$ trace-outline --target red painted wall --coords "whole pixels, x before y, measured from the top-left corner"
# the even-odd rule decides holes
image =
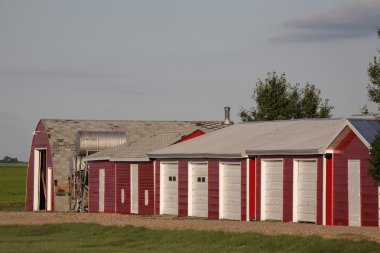
[[[250,158],[249,161],[249,220],[254,219],[255,219],[256,215],[256,201],[255,203],[256,197],[255,199],[256,193],[256,162],[254,158]]]
[[[34,149],[39,148],[46,148],[46,168],[50,167],[53,168],[53,176],[54,174],[54,169],[52,163],[51,151],[50,147],[49,140],[45,127],[42,121],[39,121],[35,131],[35,135],[33,137],[30,152],[27,171],[26,185],[25,206],[25,210],[29,211],[33,211],[34,189]],[[52,210],[54,210],[54,179],[52,182],[52,188],[51,186],[52,191],[51,196],[53,196],[52,201]],[[46,177],[47,179],[47,174]]]
[[[246,184],[247,177],[246,179],[247,171],[246,160],[242,160],[241,163],[241,219],[242,221],[246,221],[247,217],[247,195],[246,197],[247,189],[246,191],[247,183]]]
[[[334,151],[333,158],[333,193],[332,200],[333,204],[332,208],[333,210],[332,215],[333,225],[348,225],[348,159],[356,159],[360,160],[361,168],[360,167],[361,199],[361,218],[362,226],[378,226],[378,188],[373,178],[367,175],[369,152],[367,148],[352,131],[338,146]]]
[[[217,160],[209,160],[208,163],[208,194],[209,198],[208,205],[208,218],[213,219],[219,219],[219,161]]]
[[[104,208],[104,213],[114,213],[115,211],[115,162],[93,162],[89,164],[88,175],[89,197],[89,212],[95,213],[99,212],[99,169],[105,169],[105,185]]]
[[[179,160],[178,163],[178,216],[187,217],[188,215],[188,161],[186,160]]]
[[[118,162],[116,164],[116,213],[126,214],[130,214],[131,209],[130,196],[130,163]],[[124,203],[121,203],[121,189],[124,189]]]
[[[332,216],[333,204],[332,200],[333,184],[333,180],[332,161],[333,161],[332,157],[327,157],[326,160],[326,225],[332,225],[333,223]]]
[[[156,164],[155,173],[155,214],[158,215],[160,214],[160,161],[157,160],[155,163]]]
[[[146,162],[144,163],[139,163],[138,166],[138,182],[139,180],[138,186],[139,210],[139,214],[154,214],[154,177],[153,162]],[[148,203],[149,204],[145,205],[145,193],[146,189],[148,192]]]
[[[293,157],[284,157],[283,162],[283,222],[291,222],[293,218]]]
[[[255,159],[256,163],[256,185],[255,183],[256,189],[256,196],[255,194],[256,200],[256,220],[261,220],[261,159],[262,158],[258,157]]]

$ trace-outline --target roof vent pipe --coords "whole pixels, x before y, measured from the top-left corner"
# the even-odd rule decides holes
[[[225,113],[225,118],[223,122],[224,125],[230,125],[234,123],[230,120],[230,107],[224,107]]]

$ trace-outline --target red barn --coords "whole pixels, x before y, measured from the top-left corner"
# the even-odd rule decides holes
[[[167,147],[149,154],[149,158],[156,159],[155,178],[156,214],[173,214],[181,216],[194,216],[240,220],[277,220],[285,222],[307,222],[330,225],[349,225],[378,226],[378,188],[376,182],[367,175],[369,153],[368,148],[380,127],[380,123],[374,120],[358,119],[326,119],[324,120],[297,120],[238,124],[200,137],[186,142]]]
[[[98,152],[85,158],[88,163],[88,169],[89,179],[88,183],[89,191],[89,212],[100,212],[134,214],[154,214],[154,162],[147,157],[147,153],[173,144],[191,139],[204,134],[200,129],[192,132],[158,132],[141,139],[133,144],[128,143]]]
[[[66,211],[73,210],[77,211],[85,209],[87,205],[84,198],[87,185],[83,185],[86,180],[85,166],[82,159],[90,154],[125,143],[131,144],[159,132],[168,132],[172,131],[190,133],[197,130],[202,132],[194,132],[194,136],[228,126],[221,121],[139,121],[117,120],[76,120],[42,119],[38,124],[34,132],[31,146],[27,172],[25,210],[32,211],[44,210],[49,211]],[[106,178],[114,173],[127,173],[127,169],[122,164],[116,166],[108,164],[107,169],[103,172]],[[110,210],[111,200],[106,197],[104,210]],[[122,181],[116,183],[122,185]],[[118,190],[115,194],[121,194]],[[153,165],[143,165],[148,167]]]

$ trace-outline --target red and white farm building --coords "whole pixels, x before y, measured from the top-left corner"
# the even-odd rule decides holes
[[[149,174],[142,174],[138,181],[138,210],[134,213],[145,214],[168,214],[182,216],[206,217],[211,219],[252,220],[277,220],[285,222],[309,222],[324,225],[379,226],[379,195],[377,183],[367,174],[369,154],[368,148],[380,127],[380,123],[374,120],[362,119],[330,119],[326,120],[299,120],[238,124],[180,143],[148,153],[152,166],[144,169],[138,161],[128,161],[127,166],[134,167],[138,163],[139,173],[149,170]],[[105,181],[106,188],[113,195],[111,212],[118,212],[117,206],[122,202],[119,188],[113,189],[113,181],[118,182],[118,176],[110,175]],[[90,192],[90,203],[98,203],[99,196],[93,192],[98,192],[98,184],[89,182]],[[131,185],[135,182],[129,178],[130,183],[125,185],[124,193],[132,197],[134,192]],[[105,167],[103,162],[92,161],[89,169]],[[149,184],[149,191],[154,190],[154,194],[147,199],[144,185]],[[122,200],[128,206],[136,205],[128,197]],[[120,157],[115,168],[123,163]],[[88,210],[98,212],[97,206]],[[111,189],[107,188],[107,181],[111,182]],[[95,182],[99,175],[95,173]]]
[[[189,128],[193,132],[187,132],[188,139],[182,129],[180,134],[169,130],[148,134],[135,141],[101,151],[86,157],[88,165],[89,212],[125,213],[186,216],[247,221],[254,220],[276,220],[286,222],[308,222],[325,225],[379,226],[379,188],[373,178],[367,175],[370,146],[380,128],[380,123],[373,119],[353,118],[347,119],[293,120],[236,124],[202,135]]]

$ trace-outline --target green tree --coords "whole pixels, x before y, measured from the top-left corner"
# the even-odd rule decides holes
[[[245,122],[252,121],[265,121],[290,119],[313,118],[330,118],[333,107],[328,104],[328,99],[323,100],[321,97],[321,91],[314,85],[307,82],[304,88],[302,88],[297,84],[293,85],[287,82],[285,72],[279,76],[276,72],[269,72],[264,81],[259,79],[251,97],[257,105],[248,110],[242,108],[239,114],[241,120]]]
[[[380,104],[380,63],[375,55],[373,62],[369,63],[368,74],[371,83],[367,85],[369,99],[374,102],[378,104]],[[377,33],[380,39],[380,28],[377,28]]]
[[[367,86],[369,99],[375,103],[380,104],[380,64],[375,55],[373,62],[369,63],[368,71],[368,75],[371,83]],[[370,153],[371,157],[370,162],[371,166],[368,170],[368,175],[370,175],[380,184],[380,133],[378,133],[375,138],[375,139],[371,145],[370,149]],[[380,28],[377,28],[377,33],[380,40]]]

